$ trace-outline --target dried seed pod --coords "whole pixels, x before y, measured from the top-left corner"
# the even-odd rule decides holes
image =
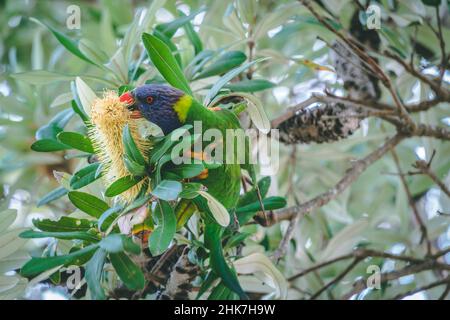
[[[311,108],[301,110],[292,117],[281,123],[278,127],[280,131],[280,141],[286,144],[309,143],[324,143],[337,141],[351,135],[359,126],[360,119],[357,118],[358,110],[339,103],[335,104],[324,104]]]
[[[381,94],[377,78],[375,78],[357,55],[341,41],[336,41],[331,45],[330,58],[338,76],[343,80],[344,86],[348,93],[348,96],[354,99],[361,100],[378,100]]]

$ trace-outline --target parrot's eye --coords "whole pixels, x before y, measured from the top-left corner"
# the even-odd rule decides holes
[[[148,96],[147,98],[146,96],[146,102],[149,104],[151,104],[153,101],[154,100],[152,96]]]

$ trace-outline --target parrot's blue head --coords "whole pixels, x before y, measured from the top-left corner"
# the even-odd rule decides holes
[[[121,95],[120,100],[125,103],[132,112],[132,118],[144,118],[154,123],[160,127],[165,135],[180,127],[186,119],[187,112],[191,104],[192,98],[180,90],[166,85],[156,84],[145,84]]]

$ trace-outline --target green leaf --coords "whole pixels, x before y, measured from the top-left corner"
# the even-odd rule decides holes
[[[193,178],[199,175],[205,168],[206,167],[202,164],[181,164],[176,166],[168,171],[167,172],[173,173],[175,174],[182,179],[186,179]]]
[[[172,207],[166,202],[158,199],[158,203],[155,209],[153,216],[154,222],[156,223],[156,227],[151,234],[148,241],[149,249],[152,255],[158,255],[162,253],[167,249],[175,234],[176,230],[176,218]]]
[[[208,67],[203,69],[203,71],[196,76],[195,79],[200,79],[217,75],[222,74],[242,64],[248,58],[243,52],[239,51],[230,51],[226,52],[220,56],[214,61],[210,63]]]
[[[255,188],[252,188],[251,190],[247,192],[243,195],[240,198],[237,205],[238,208],[249,204],[258,201],[258,197],[257,192]],[[270,187],[271,181],[270,175],[265,177],[261,178],[258,182],[259,191],[260,191],[261,198],[265,198]]]
[[[100,166],[100,163],[93,163],[81,169],[74,174],[70,180],[70,185],[72,189],[79,189],[89,184],[98,179],[101,175],[97,175],[97,171]]]
[[[274,210],[279,209],[285,207],[287,203],[285,198],[276,196],[272,197],[269,197],[262,200],[264,207],[265,210]],[[256,212],[262,210],[261,205],[259,201],[255,202],[236,209],[236,213]]]
[[[122,139],[124,146],[125,152],[129,159],[137,163],[142,166],[145,166],[145,160],[143,156],[137,147],[137,146],[131,134],[128,124],[123,128],[123,135]]]
[[[125,166],[130,174],[134,176],[143,176],[145,173],[145,166],[141,165],[136,162],[132,160],[125,154],[123,159]]]
[[[198,209],[193,201],[188,200],[186,199],[182,199],[182,200],[178,202],[175,208],[175,212],[177,223],[176,229],[178,230],[182,228],[189,220],[192,216]]]
[[[233,264],[239,274],[262,274],[266,277],[272,280],[273,285],[275,286],[276,292],[276,297],[280,299],[286,299],[288,292],[288,283],[281,272],[277,269],[269,258],[263,254],[258,252],[256,252],[236,260]]]
[[[152,35],[147,33],[143,33],[142,38],[143,43],[152,62],[169,84],[183,91],[188,94],[192,95],[189,85],[183,73],[167,45],[156,37]]]
[[[182,190],[182,185],[180,182],[172,180],[163,180],[152,190],[151,194],[159,199],[167,201],[176,200],[179,194]]]
[[[35,141],[31,146],[32,151],[40,152],[50,152],[66,150],[71,148],[70,146],[66,145],[55,140],[49,139],[43,139]]]
[[[38,274],[55,267],[62,265],[68,266],[69,265],[79,265],[87,259],[91,257],[98,248],[98,244],[92,244],[82,249],[66,255],[50,257],[43,257],[33,258],[29,261],[22,267],[20,272],[22,276],[29,277]]]
[[[144,275],[141,270],[125,253],[121,252],[122,253],[113,253],[109,254],[110,260],[119,277],[127,287],[131,290],[140,290],[144,288],[145,283],[145,279]]]
[[[60,198],[65,195],[69,192],[66,188],[62,187],[58,187],[47,194],[40,199],[37,203],[37,207],[39,207],[51,202],[55,200]]]
[[[196,55],[200,53],[203,49],[203,45],[201,40],[199,36],[192,26],[191,22],[184,24],[184,29],[187,36],[194,47],[195,53]],[[183,12],[179,11],[180,16],[186,16]]]
[[[125,176],[115,181],[106,189],[105,194],[108,197],[113,197],[118,195],[129,189],[139,183],[142,179],[143,178],[139,178],[135,177],[131,176]]]
[[[208,207],[211,213],[214,218],[221,226],[226,227],[229,225],[230,221],[230,215],[225,207],[216,199],[211,195],[205,191],[202,191],[202,190],[197,192],[199,195],[206,199]]]
[[[107,230],[110,225],[114,222],[117,216],[117,213],[121,211],[123,207],[119,205],[117,205],[105,211],[100,217],[97,224],[99,229],[103,231],[103,230]]]
[[[84,80],[79,77],[76,77],[75,82],[75,88],[76,92],[84,111],[84,114],[89,115],[90,115],[92,103],[97,97],[95,93]]]
[[[207,275],[205,279],[202,283],[199,289],[197,294],[196,299],[197,300],[207,291],[218,278],[217,274],[213,273],[215,272],[210,271]]]
[[[228,82],[253,65],[262,61],[266,60],[268,58],[261,58],[244,64],[236,68],[231,70],[221,77],[213,86],[208,92],[207,96],[205,98],[204,104],[206,107],[217,94],[223,86],[227,84]]]
[[[140,246],[137,244],[130,238],[125,235],[121,234],[110,234],[100,242],[100,247],[105,250],[109,253],[116,253],[126,251],[131,253],[138,254],[141,252]]]
[[[73,80],[73,76],[44,70],[31,70],[33,71],[22,72],[11,74],[11,77],[17,80],[26,82],[33,85],[46,85],[57,82],[68,81]]]
[[[18,236],[25,239],[44,238],[48,238],[48,237],[67,240],[72,240],[76,239],[89,241],[92,242],[96,242],[101,239],[97,236],[87,232],[78,231],[62,232],[41,232],[32,230],[28,230],[23,232]]]
[[[87,262],[85,270],[85,277],[89,290],[90,290],[91,298],[95,300],[105,300],[106,296],[101,283],[103,268],[106,258],[106,251],[102,249],[98,249],[89,261]]]
[[[79,133],[75,132],[60,132],[57,136],[57,138],[60,142],[73,148],[84,152],[92,154],[94,153],[94,149],[91,142],[89,138]]]
[[[261,79],[255,79],[253,80],[245,80],[237,82],[230,83],[224,86],[224,88],[230,89],[231,91],[238,92],[254,92],[261,91],[272,88],[276,86],[277,85],[267,80]]]
[[[71,106],[74,112],[79,115],[80,118],[85,122],[89,120],[89,116],[85,112],[80,99],[78,95],[78,93],[75,81],[71,81],[70,85],[72,94],[74,100],[72,100]]]
[[[183,67],[180,53],[177,47],[172,41],[172,40],[163,33],[156,29],[155,29],[153,33],[153,35],[164,43],[170,50],[173,55],[174,58],[180,68],[182,68]]]
[[[89,220],[63,216],[63,217],[56,221],[48,219],[38,220],[40,219],[33,219],[33,225],[39,229],[43,231],[50,232],[68,232],[83,231],[87,231],[93,227],[93,223]]]
[[[152,150],[151,155],[149,162],[150,165],[155,165],[165,153],[169,150],[171,146],[177,142],[177,139],[174,138],[174,136],[181,138],[186,132],[192,128],[192,125],[185,125],[173,131],[162,139],[160,142],[156,144]]]
[[[202,187],[201,183],[196,183],[190,182],[192,183],[183,183],[183,190],[180,192],[179,197],[182,198],[188,199],[192,199],[198,196],[198,192],[201,188]]]
[[[74,114],[74,111],[70,109],[65,109],[53,117],[49,122],[49,123],[39,128],[36,132],[36,139],[39,140],[44,139],[48,139],[57,140],[57,134],[63,131],[64,128],[68,123]]]
[[[68,37],[62,33],[58,31],[49,25],[40,21],[39,20],[34,18],[30,18],[30,20],[48,28],[53,34],[58,41],[70,52],[81,59],[87,62],[95,65],[95,63],[93,62],[84,55],[80,50],[76,42]]]
[[[98,218],[102,215],[102,213],[109,209],[108,204],[102,200],[94,196],[87,193],[76,191],[72,191],[68,193],[69,199],[75,206],[82,211],[93,217]]]
[[[227,297],[230,295],[231,291],[224,283],[225,282],[221,281],[215,286],[208,297],[208,300],[227,300]]]
[[[157,26],[156,27],[157,30],[165,34],[166,37],[172,38],[173,36],[179,28],[189,23],[197,15],[205,10],[205,8],[200,8],[187,16],[182,13],[179,11],[181,17],[178,18],[170,22],[161,24]]]
[[[247,295],[243,290],[239,283],[236,273],[230,268],[224,258],[223,253],[221,241],[221,236],[223,232],[223,228],[213,221],[210,221],[206,223],[204,238],[205,236],[205,246],[209,249],[210,253],[210,264],[213,271],[218,275],[219,275],[225,285],[230,289],[237,293],[241,299],[248,299]]]

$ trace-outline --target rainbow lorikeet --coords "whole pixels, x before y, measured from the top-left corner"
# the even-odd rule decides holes
[[[223,139],[224,153],[226,153],[226,129],[242,129],[235,114],[230,110],[219,108],[210,109],[205,107],[191,96],[178,89],[166,85],[154,84],[145,84],[121,95],[120,100],[124,102],[132,112],[132,118],[144,118],[160,127],[165,135],[186,124],[192,124],[196,121],[202,121],[202,133],[209,129],[217,129],[221,132]],[[241,165],[235,161],[234,163],[225,163],[213,169],[209,169],[207,175],[203,175],[201,182],[207,189],[209,194],[216,198],[229,212],[233,212],[239,199],[241,178]],[[246,297],[237,280],[235,273],[228,267],[223,256],[221,241],[221,235],[224,229],[212,219],[205,217],[205,245],[210,251],[210,260],[213,271],[222,278],[224,284],[237,293],[242,298]],[[205,199],[198,197],[190,202],[197,207],[200,211],[207,212],[208,208],[205,203]],[[249,170],[247,165],[243,165],[244,169]]]

